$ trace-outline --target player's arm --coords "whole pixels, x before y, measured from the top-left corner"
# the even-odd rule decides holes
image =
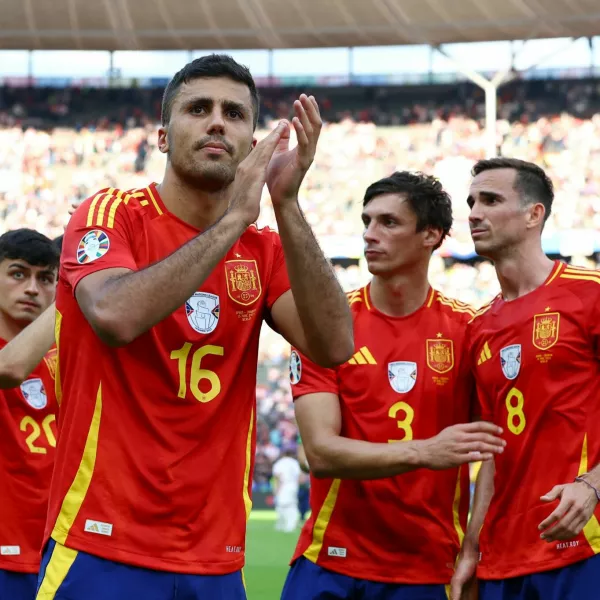
[[[295,401],[296,418],[312,474],[317,477],[333,477],[349,479],[377,479],[396,475],[422,468],[445,469],[480,460],[489,460],[503,449],[504,442],[496,436],[502,429],[492,424],[482,422],[450,426],[433,438],[397,443],[376,443],[346,438],[341,435],[342,421],[339,397],[332,392],[300,395]]]
[[[24,381],[42,360],[54,343],[55,304],[53,303],[34,321],[24,329],[0,351],[0,388],[3,389],[16,387]]]
[[[284,126],[280,125],[263,140],[256,147],[237,169],[233,199],[227,212],[215,225],[197,236],[166,258],[139,271],[119,267],[107,268],[90,274],[80,280],[76,288],[76,298],[83,313],[99,337],[110,346],[122,346],[128,344],[178,309],[202,284],[238,238],[258,216],[260,197],[264,185],[268,163]]]
[[[289,150],[289,130],[282,138],[272,160],[267,178],[284,253],[291,289],[280,297],[271,308],[271,316],[278,331],[292,344],[321,366],[329,367],[341,364],[350,358],[354,349],[352,320],[346,297],[301,210],[298,201],[298,192],[303,178],[313,161],[322,123],[316,101],[303,95],[294,105],[296,116],[293,121],[298,141],[296,148]]]
[[[472,596],[468,595],[474,593],[476,571],[479,560],[479,534],[482,527],[491,501],[494,493],[494,484],[495,464],[493,459],[482,463],[477,479],[471,515],[451,585],[451,600],[461,600]]]
[[[297,454],[297,458],[301,471],[308,474],[310,470],[305,450],[302,443],[298,448]]]

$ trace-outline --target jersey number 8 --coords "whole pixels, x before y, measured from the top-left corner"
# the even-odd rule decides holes
[[[520,435],[526,427],[526,419],[523,411],[524,405],[524,397],[521,391],[514,387],[508,392],[505,402],[508,413],[507,424],[509,431],[516,435]]]

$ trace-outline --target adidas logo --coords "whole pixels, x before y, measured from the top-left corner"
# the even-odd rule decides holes
[[[348,362],[348,364],[355,365],[365,365],[367,364],[372,365],[376,365],[377,363],[373,356],[366,346],[363,346],[359,351],[354,354],[352,358]]]
[[[488,342],[485,342],[484,346],[480,354],[480,357],[477,364],[480,365],[487,361],[488,360],[492,357],[492,354],[489,347]]]

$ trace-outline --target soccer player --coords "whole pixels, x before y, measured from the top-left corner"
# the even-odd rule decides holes
[[[60,430],[38,599],[119,600],[135,598],[169,600],[174,596],[234,600],[246,597],[242,577],[246,522],[251,506],[251,487],[255,439],[255,389],[259,333],[264,319],[318,362],[330,366],[347,360],[353,348],[352,323],[346,300],[298,205],[298,190],[315,154],[321,123],[316,101],[303,95],[294,103],[297,146],[289,150],[290,124],[283,121],[258,145],[252,138],[258,115],[258,95],[250,72],[226,55],[213,55],[194,60],[175,75],[164,93],[158,148],[168,157],[164,181],[136,190],[103,189],[77,208],[65,232],[57,297],[56,337],[60,355],[56,386],[61,400]],[[281,236],[254,227],[265,181],[270,191]]]
[[[473,510],[453,584],[453,598],[458,599],[477,569],[482,600],[584,600],[598,597],[598,573],[600,569],[600,513],[597,507],[600,484],[600,443],[598,414],[600,393],[600,273],[572,267],[547,258],[542,249],[541,232],[551,210],[554,195],[552,183],[540,167],[520,160],[497,158],[476,163],[469,195],[471,233],[478,254],[493,260],[501,287],[501,294],[477,314],[469,328],[469,353],[481,404],[481,417],[502,426],[507,443],[504,454],[482,466],[478,477]]]
[[[274,490],[275,494],[275,507],[278,517],[275,528],[280,531],[288,533],[293,532],[297,527],[300,515],[298,498],[299,482],[301,471],[300,465],[296,457],[296,450],[294,446],[289,446],[284,448],[282,455],[273,465]]]
[[[450,582],[465,527],[469,500],[468,462],[489,458],[503,449],[498,427],[488,423],[470,423],[473,383],[463,356],[465,326],[475,313],[466,305],[448,298],[429,286],[428,267],[432,252],[439,247],[452,226],[451,200],[437,179],[418,173],[398,172],[369,186],[363,199],[365,257],[372,277],[370,284],[349,294],[355,329],[355,355],[337,369],[321,368],[297,350],[292,351],[290,371],[297,420],[311,471],[311,516],[302,531],[281,599],[286,600],[337,599],[446,600],[446,587]]]
[[[0,389],[0,475],[2,482],[0,494],[0,598],[14,600],[33,600],[35,595],[56,443],[56,422],[57,406],[54,392],[55,350],[38,357],[36,365],[29,366],[32,351],[30,334],[31,324],[54,300],[59,254],[57,247],[45,236],[30,229],[19,229],[0,235],[0,349],[18,337],[23,338],[0,363],[0,387],[9,389]]]

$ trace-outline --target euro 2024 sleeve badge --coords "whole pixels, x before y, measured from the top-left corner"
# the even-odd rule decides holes
[[[86,264],[94,261],[102,257],[108,252],[110,245],[109,237],[103,230],[93,230],[86,233],[82,238],[78,246],[77,253],[77,260],[79,264]]]

